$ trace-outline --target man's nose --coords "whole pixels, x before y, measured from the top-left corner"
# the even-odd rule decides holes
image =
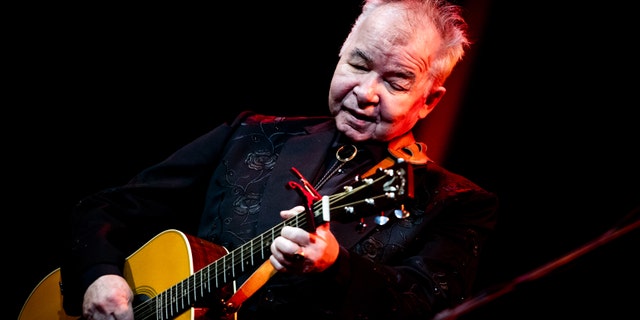
[[[359,106],[377,105],[379,102],[379,97],[378,92],[380,83],[375,75],[369,75],[364,77],[363,77],[359,84],[355,87],[353,91],[357,98]]]

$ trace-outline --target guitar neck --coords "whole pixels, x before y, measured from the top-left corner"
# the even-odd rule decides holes
[[[270,247],[273,242],[281,233],[283,226],[291,226],[305,228],[310,224],[304,214],[300,214],[285,220],[263,233],[240,246],[214,262],[195,273],[191,277],[196,283],[208,289],[211,284],[218,288],[225,285],[243,275],[248,271],[252,271],[270,256]]]

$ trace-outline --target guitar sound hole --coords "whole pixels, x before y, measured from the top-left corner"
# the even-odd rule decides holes
[[[150,297],[146,295],[142,294],[136,294],[134,296],[132,304],[135,306],[136,306],[142,303],[142,302],[150,300]]]

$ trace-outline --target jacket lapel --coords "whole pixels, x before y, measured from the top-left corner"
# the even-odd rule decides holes
[[[263,200],[261,217],[265,217],[258,222],[258,232],[260,233],[282,221],[279,212],[304,203],[304,200],[297,191],[288,187],[288,182],[293,180],[299,182],[298,178],[293,173],[291,169],[293,166],[305,177],[309,179],[314,176],[324,162],[326,153],[330,147],[334,137],[335,131],[331,130],[321,130],[323,131],[313,132],[307,135],[291,137],[284,146],[279,156],[269,181],[269,186],[264,194]]]

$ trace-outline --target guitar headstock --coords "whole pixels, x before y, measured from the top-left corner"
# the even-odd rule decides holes
[[[413,199],[414,195],[413,182],[413,173],[410,163],[399,157],[396,161],[385,167],[380,166],[370,173],[356,177],[353,184],[344,187],[342,192],[336,193],[327,197],[329,212],[332,220],[351,220],[365,216],[379,215],[382,211],[395,208],[404,211],[404,202]],[[313,205],[313,211],[316,218],[324,215],[323,201],[316,201]]]

